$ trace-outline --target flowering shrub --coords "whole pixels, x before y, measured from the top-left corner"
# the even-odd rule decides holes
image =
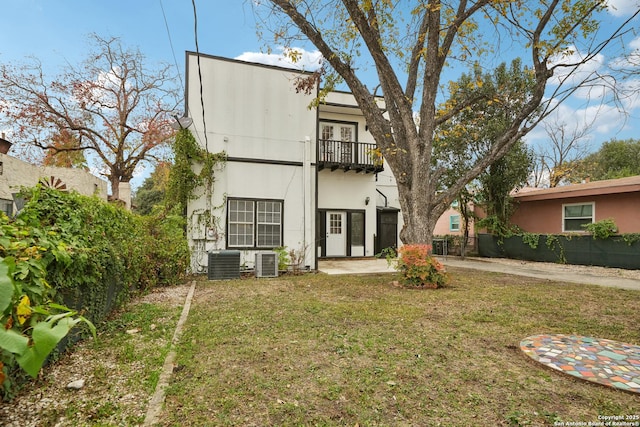
[[[444,266],[436,259],[428,254],[431,250],[431,245],[419,245],[404,245],[399,250],[399,257],[395,268],[402,273],[404,284],[410,287],[425,288],[438,288],[444,286],[448,281],[448,276],[445,271]]]

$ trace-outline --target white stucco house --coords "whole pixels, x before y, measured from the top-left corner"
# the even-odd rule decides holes
[[[208,253],[225,250],[240,250],[242,265],[252,268],[256,253],[284,246],[304,254],[304,265],[316,270],[318,257],[372,257],[383,248],[397,245],[402,221],[394,177],[375,152],[375,142],[368,131],[367,124],[352,94],[333,91],[318,108],[308,108],[317,94],[295,93],[294,80],[307,74],[301,71],[200,54],[187,52],[185,110],[194,123],[189,128],[200,145],[211,153],[226,152],[227,158],[224,167],[216,171],[214,189],[209,196],[202,190],[187,208],[189,242],[193,252],[192,269],[202,272],[207,268]],[[201,219],[209,213],[215,218],[213,225]]]
[[[34,165],[9,155],[10,142],[0,137],[0,146],[6,149],[0,149],[0,210],[11,216],[15,213],[17,209],[15,197],[22,187],[33,187],[39,182],[57,189],[66,190],[74,190],[83,195],[94,196],[107,200],[107,182],[83,170],[57,167]]]

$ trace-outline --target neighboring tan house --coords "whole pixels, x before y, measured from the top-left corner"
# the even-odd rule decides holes
[[[187,215],[190,222],[188,232],[194,271],[204,271],[208,264],[207,254],[223,250],[240,250],[241,264],[252,268],[257,253],[284,246],[303,255],[303,266],[317,269],[317,259],[324,257],[372,257],[383,248],[398,245],[398,234],[402,225],[395,181],[376,154],[374,141],[368,130],[366,122],[353,96],[343,92],[331,92],[318,108],[308,108],[318,93],[296,93],[294,80],[310,75],[301,71],[200,54],[199,65],[197,54],[187,51],[186,66],[186,110],[194,122],[190,128],[200,146],[212,153],[226,152],[227,158],[224,167],[215,172],[215,182],[210,200],[202,193],[188,204]],[[215,218],[213,227],[205,229],[208,212]]]
[[[525,189],[513,194],[516,209],[511,219],[511,223],[530,233],[551,234],[584,232],[582,225],[591,223],[606,219],[613,219],[620,233],[640,233],[640,175],[626,178],[589,182],[545,189]]]
[[[46,185],[63,190],[74,190],[81,194],[88,195],[95,195],[105,200],[107,199],[107,182],[83,170],[57,167],[43,167],[30,164],[7,154],[11,145],[5,138],[0,138],[0,149],[4,146],[5,150],[0,150],[0,210],[11,216],[16,212],[15,197],[22,187],[34,187],[38,182],[42,182]]]

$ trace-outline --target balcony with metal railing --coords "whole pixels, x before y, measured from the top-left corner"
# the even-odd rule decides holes
[[[318,170],[329,169],[332,171],[339,170],[346,172],[352,170],[356,172],[373,173],[377,173],[383,171],[383,159],[379,152],[376,148],[376,144],[356,142],[349,142],[334,140],[319,140],[318,145]]]

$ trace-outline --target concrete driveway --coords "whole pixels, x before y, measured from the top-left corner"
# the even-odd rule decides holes
[[[463,260],[458,257],[447,256],[446,259],[437,257],[446,267],[462,268],[503,273],[556,281],[596,285],[634,290],[640,290],[640,279],[621,277],[625,273],[618,269],[610,269],[598,267],[567,265],[527,261],[509,260],[486,258],[467,258]],[[342,274],[395,273],[394,267],[388,265],[386,259],[367,258],[365,259],[328,259],[319,261],[319,271],[330,275]]]

